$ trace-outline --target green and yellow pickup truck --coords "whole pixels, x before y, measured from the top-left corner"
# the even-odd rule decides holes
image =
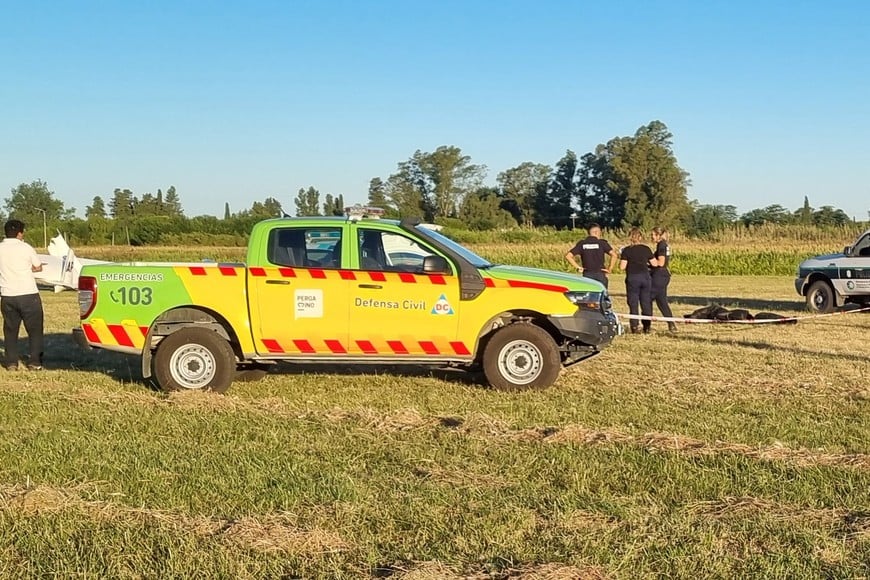
[[[141,355],[143,377],[153,377],[164,390],[200,389],[224,392],[234,380],[251,380],[263,376],[271,364],[278,362],[433,365],[481,369],[490,385],[499,389],[544,388],[554,383],[562,369],[596,355],[622,331],[603,285],[575,275],[538,269],[493,264],[416,220],[400,221],[354,217],[271,218],[256,225],[251,233],[246,263],[111,263],[84,265],[78,281],[81,325],[72,332],[83,346]]]

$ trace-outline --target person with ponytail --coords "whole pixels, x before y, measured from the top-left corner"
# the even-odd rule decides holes
[[[674,317],[669,304],[667,291],[671,276],[669,269],[671,253],[669,243],[669,233],[666,228],[656,227],[652,229],[652,240],[656,247],[654,255],[656,261],[651,267],[651,296],[653,301],[658,307],[664,317]],[[670,332],[677,332],[677,325],[672,321],[668,321],[668,328]]]
[[[626,272],[626,291],[629,310],[632,315],[641,314],[645,316],[652,316],[651,282],[650,269],[657,261],[649,247],[642,243],[643,235],[639,228],[635,227],[629,231],[630,244],[622,249],[620,257],[620,268]],[[628,321],[632,334],[640,333],[639,326],[643,327],[643,334],[650,333],[651,321],[647,319],[642,321],[641,326],[636,318],[632,318]]]

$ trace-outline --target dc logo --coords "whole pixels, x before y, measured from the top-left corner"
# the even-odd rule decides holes
[[[431,314],[438,315],[450,315],[454,314],[454,312],[446,297],[446,295],[442,294],[431,310]]]

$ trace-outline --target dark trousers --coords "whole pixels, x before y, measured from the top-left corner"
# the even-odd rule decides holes
[[[593,271],[584,271],[582,275],[587,278],[597,281],[603,284],[606,290],[608,287],[608,278],[606,274],[601,271],[597,272]]]
[[[671,277],[670,273],[665,269],[658,269],[653,271],[651,278],[651,292],[652,298],[664,317],[669,317],[673,316],[668,300],[667,290]]]
[[[631,274],[626,276],[626,286],[627,300],[630,313],[634,315],[641,314],[647,316],[652,316],[651,281],[651,276],[647,273],[642,274]],[[638,320],[632,318],[629,322],[630,328],[634,330],[638,328]],[[651,328],[651,320],[642,320],[642,325],[645,330]],[[638,313],[638,305],[641,309]]]
[[[22,321],[29,339],[30,353],[29,365],[42,365],[44,339],[43,326],[43,309],[40,295],[36,293],[19,296],[3,296],[0,300],[0,310],[3,316],[3,325],[5,352],[5,366],[14,366],[18,364],[19,359],[18,338]]]

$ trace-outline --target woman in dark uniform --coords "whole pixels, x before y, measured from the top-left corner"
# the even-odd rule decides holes
[[[670,258],[669,233],[666,228],[656,227],[652,229],[652,240],[656,247],[654,254],[656,261],[651,270],[651,292],[652,298],[664,317],[673,317],[668,300],[667,291],[671,276],[669,269]],[[677,332],[677,327],[674,322],[668,321],[668,328],[670,332]]]
[[[626,272],[626,284],[627,300],[630,313],[634,315],[639,314],[638,307],[640,305],[640,314],[647,316],[652,316],[651,282],[650,269],[657,262],[650,248],[642,243],[643,235],[639,228],[632,228],[630,232],[630,245],[622,249],[621,254],[620,268]],[[631,333],[639,333],[638,319],[631,318],[629,322]],[[651,320],[642,320],[643,333],[649,333],[651,325]]]

